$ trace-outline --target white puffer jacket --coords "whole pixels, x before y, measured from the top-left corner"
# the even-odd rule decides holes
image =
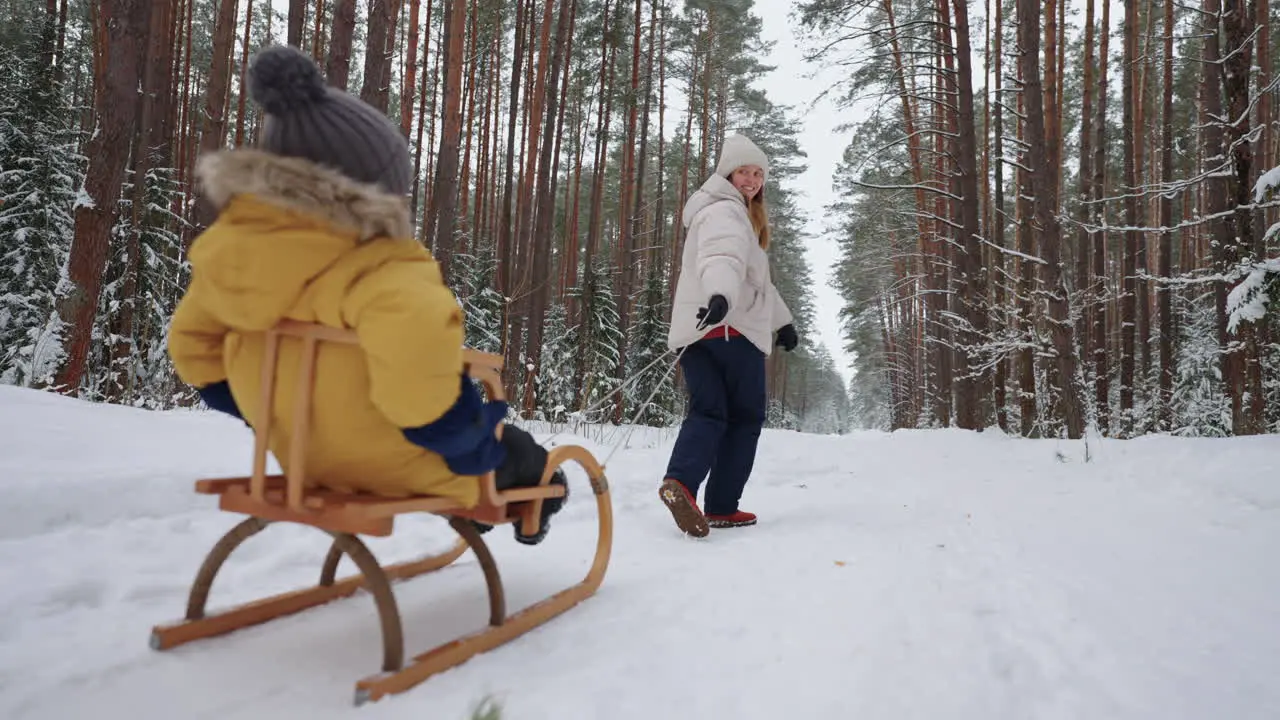
[[[741,194],[724,176],[712,175],[689,199],[683,211],[683,222],[687,230],[680,273],[673,304],[667,345],[672,349],[690,345],[711,329],[698,330],[697,312],[716,294],[724,295],[730,309],[721,325],[728,325],[742,334],[767,356],[773,351],[773,332],[793,321],[792,315],[771,281],[768,256],[758,243]]]

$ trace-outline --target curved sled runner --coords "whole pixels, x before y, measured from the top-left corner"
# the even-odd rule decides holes
[[[373,595],[381,625],[384,649],[382,670],[356,682],[356,705],[409,689],[434,675],[499,646],[552,619],[594,594],[604,579],[612,546],[612,510],[609,489],[602,467],[588,450],[575,445],[552,448],[540,486],[497,491],[492,472],[482,478],[480,504],[467,510],[448,498],[421,496],[393,498],[305,486],[304,461],[318,342],[357,343],[354,332],[319,325],[286,321],[268,331],[262,377],[262,406],[270,409],[276,386],[275,370],[283,337],[302,342],[288,474],[266,476],[266,455],[272,422],[270,413],[255,431],[253,475],[248,477],[197,480],[196,492],[220,496],[219,509],[249,515],[216,543],[201,566],[191,589],[184,621],[153,627],[150,646],[159,651],[200,639],[221,635],[346,597],[363,588]],[[503,586],[495,560],[471,520],[493,525],[520,521],[524,534],[538,533],[543,500],[564,496],[565,488],[549,484],[554,471],[572,461],[587,473],[597,504],[599,526],[594,560],[583,581],[508,617]],[[227,558],[239,545],[276,521],[312,525],[333,537],[317,586],[272,596],[210,615],[205,612],[212,581]],[[449,566],[469,548],[474,552],[486,579],[489,598],[489,627],[405,660],[403,630],[391,582],[418,576]],[[424,512],[445,517],[461,538],[445,553],[383,567],[359,536],[390,536],[397,515]],[[483,382],[491,397],[502,398],[501,357],[466,350],[465,359],[470,376]],[[334,576],[344,554],[352,560],[361,573],[339,580]]]

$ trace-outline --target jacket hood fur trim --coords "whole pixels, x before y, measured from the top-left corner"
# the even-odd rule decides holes
[[[281,156],[254,149],[240,148],[211,153],[199,158],[195,172],[201,191],[220,213],[235,195],[246,194],[293,211],[322,218],[332,224],[357,230],[361,243],[379,237],[410,238],[415,236],[407,199],[387,193],[376,186],[355,181],[333,170],[304,159]]]

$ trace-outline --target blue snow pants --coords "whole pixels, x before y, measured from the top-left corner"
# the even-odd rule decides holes
[[[705,338],[687,347],[680,361],[689,395],[688,413],[681,427],[668,465],[666,477],[677,480],[687,487],[695,498],[704,479],[708,479],[703,510],[707,515],[728,515],[735,512],[753,467],[759,438],[766,414],[766,384],[765,355],[744,336]]]

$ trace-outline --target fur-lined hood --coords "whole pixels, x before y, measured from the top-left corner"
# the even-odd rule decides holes
[[[404,263],[424,266],[426,275],[440,276],[428,250],[413,236],[407,208],[402,199],[354,182],[309,162],[241,149],[210,155],[198,166],[204,191],[218,208],[218,218],[192,244],[188,255],[192,270],[190,296],[199,298],[194,302],[231,327],[253,331],[265,329],[284,317],[342,325],[344,308],[351,293],[395,289],[386,287],[401,269],[389,274],[378,272],[388,264],[404,269]]]
[[[338,226],[355,230],[361,243],[378,237],[409,238],[414,234],[407,199],[389,194],[375,186],[354,181],[335,171],[304,159],[276,155],[255,149],[239,148],[205,155],[197,162],[196,177],[202,191],[220,213],[237,194],[252,195],[265,202],[321,218]]]

